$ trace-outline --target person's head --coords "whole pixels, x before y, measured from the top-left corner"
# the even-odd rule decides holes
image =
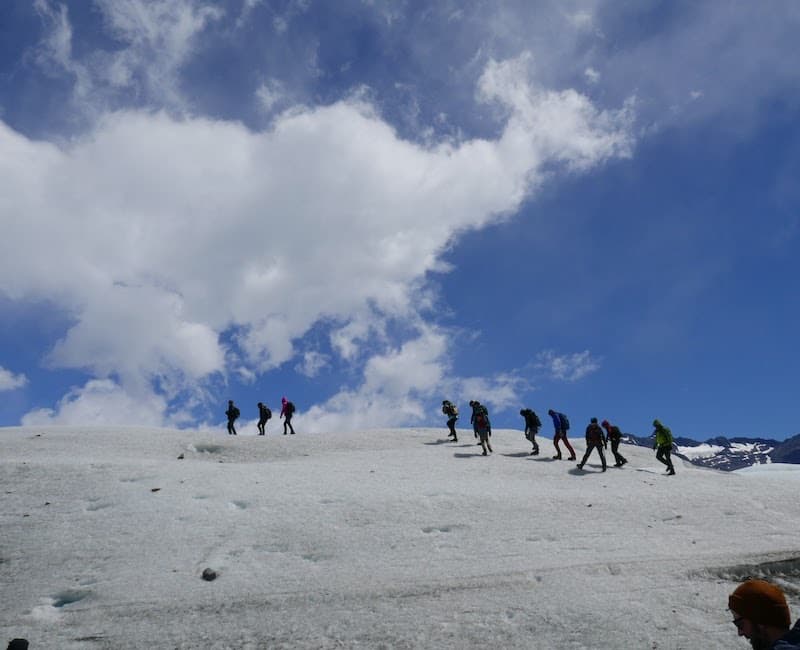
[[[728,606],[739,636],[746,636],[754,650],[765,650],[771,647],[774,642],[786,634],[791,624],[790,613],[784,594],[779,587],[764,580],[751,579],[741,583],[729,597]]]
[[[519,413],[524,416],[526,412],[526,410],[525,409],[521,409]]]
[[[442,405],[446,405],[448,402],[448,400],[443,400],[442,403]]]
[[[662,425],[658,419],[654,419],[653,423],[652,424],[654,428],[658,429],[662,428]]]
[[[262,402],[258,402],[257,405],[259,408],[263,407],[263,403]]]
[[[591,424],[597,424],[598,422],[597,418],[596,417],[592,417],[590,421]]]
[[[553,409],[549,409],[548,411],[548,415],[553,416],[555,412],[554,411]]]
[[[288,400],[287,399],[284,395],[281,400],[282,404],[286,404]]]
[[[15,638],[10,641],[7,647],[7,650],[27,650],[29,646],[28,640],[21,638]]]
[[[228,403],[230,405],[234,404],[233,403],[233,400],[229,400]]]
[[[610,428],[610,424],[607,420],[603,420],[601,424],[602,427],[606,429],[608,429]]]

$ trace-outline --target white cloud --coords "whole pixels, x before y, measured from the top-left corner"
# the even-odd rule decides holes
[[[436,400],[441,396],[465,403],[472,399],[477,399],[493,408],[502,409],[519,403],[520,390],[527,387],[527,382],[514,373],[503,373],[492,376],[470,377],[465,378],[451,377],[449,358],[451,339],[447,331],[421,324],[418,336],[399,347],[371,357],[366,365],[363,382],[355,389],[340,392],[323,404],[311,408],[303,427],[313,431],[333,431],[357,428],[400,426],[418,422],[426,416],[425,408],[433,396]]]
[[[66,6],[46,0],[36,0],[35,5],[48,30],[40,47],[39,62],[47,68],[60,68],[75,78],[74,97],[81,110],[91,118],[121,89],[129,89],[161,106],[184,107],[178,73],[194,51],[196,38],[211,21],[219,20],[225,12],[211,4],[202,4],[193,0],[95,0],[96,7],[102,12],[109,34],[123,44],[121,48],[110,51],[97,51],[81,60],[74,58],[72,43],[73,33]]]
[[[583,31],[591,31],[594,27],[594,22],[595,22],[593,14],[587,10],[580,10],[568,15],[567,16],[567,20],[572,24],[575,29]]]
[[[261,84],[256,91],[256,96],[260,106],[263,111],[268,113],[278,104],[285,99],[285,92],[282,82],[272,79]]]
[[[589,83],[593,84],[597,84],[600,79],[600,73],[592,67],[587,67],[584,71],[584,75]]]
[[[262,372],[292,359],[297,341],[318,321],[342,324],[332,335],[335,350],[346,359],[357,358],[363,338],[381,332],[385,318],[416,324],[429,299],[423,288],[427,272],[446,270],[438,257],[458,232],[480,228],[516,211],[554,161],[571,168],[586,168],[613,156],[629,155],[629,113],[599,111],[576,91],[547,92],[530,80],[528,56],[506,62],[491,62],[480,82],[483,99],[504,107],[509,117],[499,139],[424,146],[405,141],[363,101],[352,99],[317,108],[298,108],[278,116],[270,130],[256,133],[237,123],[194,118],[177,119],[162,113],[124,111],[105,115],[90,132],[60,148],[28,139],[0,123],[0,192],[5,236],[0,243],[0,290],[13,298],[41,297],[53,300],[74,317],[74,324],[49,356],[52,365],[90,369],[99,377],[118,376],[125,391],[161,379],[176,392],[219,371]],[[377,356],[365,365],[365,388],[375,401],[441,383],[440,362],[420,363],[413,358],[420,343],[411,342],[394,356]],[[233,329],[242,357],[229,368],[218,335]],[[402,408],[406,414],[420,413],[417,403],[409,397]],[[397,372],[401,363],[412,363],[414,373]]]
[[[0,391],[5,391],[14,390],[25,386],[28,382],[27,377],[23,374],[15,374],[0,365]]]
[[[554,379],[570,382],[575,382],[598,370],[601,366],[601,359],[593,356],[588,350],[582,352],[563,355],[557,355],[553,350],[546,350],[537,355],[536,367],[545,371]]]
[[[82,387],[73,389],[59,401],[56,409],[40,409],[26,414],[22,419],[22,426],[67,425],[91,426],[96,425],[115,425],[132,424],[144,426],[160,426],[166,422],[174,421],[167,417],[165,400],[152,393],[137,395],[130,394],[111,380],[92,380]]]
[[[329,357],[321,353],[314,351],[308,351],[302,354],[302,362],[295,365],[295,370],[304,376],[312,378],[317,376],[322,369],[329,365]]]

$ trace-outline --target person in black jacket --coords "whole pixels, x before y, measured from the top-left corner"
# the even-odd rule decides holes
[[[227,430],[229,435],[237,435],[234,425],[235,420],[240,416],[240,412],[231,399],[228,403],[228,408],[225,413],[228,419],[227,426]]]
[[[261,402],[258,402],[259,416],[258,426],[259,435],[265,435],[265,427],[268,420],[271,416],[271,410],[265,405]]]
[[[592,451],[596,448],[600,457],[602,465],[602,471],[605,472],[607,468],[606,461],[603,450],[606,443],[604,432],[598,424],[597,419],[593,417],[588,425],[585,433],[586,439],[586,451],[581,461],[577,465],[579,469],[583,469],[584,465],[588,459]]]
[[[607,432],[606,440],[611,442],[611,450],[615,460],[615,467],[621,467],[628,462],[618,450],[622,435],[618,427],[610,424],[606,419],[600,424]]]
[[[528,408],[520,409],[520,415],[525,419],[525,438],[531,442],[533,447],[530,455],[539,455],[539,447],[535,437],[541,426],[541,422],[536,413],[532,410]]]

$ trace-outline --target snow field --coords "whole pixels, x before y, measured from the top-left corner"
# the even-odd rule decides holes
[[[650,449],[623,446],[628,465],[601,473],[596,454],[581,473],[572,462],[551,460],[552,444],[540,435],[541,456],[528,456],[530,446],[520,431],[497,430],[491,440],[496,453],[484,459],[470,432],[459,430],[459,443],[447,443],[445,428],[362,431],[285,437],[269,427],[267,436],[133,428],[12,428],[0,430],[0,470],[3,498],[0,550],[4,594],[0,625],[7,639],[22,635],[38,648],[744,648],[726,612],[727,596],[741,577],[766,572],[786,588],[795,618],[800,614],[800,506],[798,469],[722,473],[676,462],[677,476],[667,477]],[[199,578],[207,566],[219,574],[212,583]],[[582,438],[570,438],[580,459],[584,449]]]

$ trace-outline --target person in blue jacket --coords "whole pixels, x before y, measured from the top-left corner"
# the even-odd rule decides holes
[[[568,420],[564,414],[557,412],[549,408],[548,413],[551,417],[553,421],[555,434],[554,433],[553,443],[556,450],[556,454],[552,459],[562,459],[561,451],[559,447],[559,441],[563,441],[566,447],[571,454],[568,460],[576,461],[576,455],[574,450],[567,438],[567,431],[569,427]]]

